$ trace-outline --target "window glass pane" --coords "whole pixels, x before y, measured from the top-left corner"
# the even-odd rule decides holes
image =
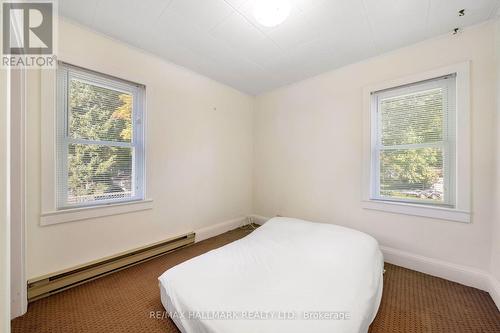
[[[443,107],[443,102],[445,98],[445,92],[443,88],[438,88],[389,98],[385,98],[380,101],[381,123],[381,143],[384,146],[438,142],[443,140],[443,120],[444,116]]]
[[[103,200],[127,198],[133,196],[132,173],[132,148],[126,147],[115,147],[96,145],[68,144],[68,189],[67,204],[76,204]]]
[[[443,191],[444,172],[443,161],[443,151],[439,148],[423,148],[420,149],[383,150],[380,154],[380,196],[394,199],[432,201],[438,203],[444,202]]]
[[[82,139],[121,142],[131,142],[132,138],[132,95],[118,91],[87,83],[76,79],[71,79],[69,86],[69,94],[68,101],[69,113],[68,117],[69,137],[75,139]]]

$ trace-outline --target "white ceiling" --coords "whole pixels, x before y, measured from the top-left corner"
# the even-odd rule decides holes
[[[435,36],[450,32],[456,27],[463,27],[493,18],[499,8],[500,0],[289,0],[292,5],[291,14],[285,22],[275,28],[267,28],[258,24],[253,17],[253,0],[59,0],[60,14],[93,29],[150,52],[247,93],[258,94],[330,70]],[[466,15],[460,18],[457,11],[466,8]]]

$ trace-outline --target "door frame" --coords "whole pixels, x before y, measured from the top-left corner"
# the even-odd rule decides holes
[[[27,310],[26,248],[26,142],[27,80],[27,69],[11,69],[10,74],[10,107],[11,115],[10,124],[11,130],[10,141],[10,193],[11,197],[10,204],[11,221],[10,232],[10,269],[11,305],[11,319],[23,315]]]

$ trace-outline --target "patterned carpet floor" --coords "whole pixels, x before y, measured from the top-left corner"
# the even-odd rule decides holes
[[[170,319],[156,313],[162,314],[164,310],[160,300],[157,277],[169,268],[188,259],[241,238],[251,232],[249,229],[237,229],[146,262],[29,304],[28,313],[12,321],[12,333],[56,333],[101,332],[105,333],[142,332],[180,332]],[[466,333],[470,332],[481,333],[500,333],[500,313],[488,293],[445,280],[386,263],[385,267],[383,299],[377,316],[370,328],[369,333],[416,333],[439,332]]]

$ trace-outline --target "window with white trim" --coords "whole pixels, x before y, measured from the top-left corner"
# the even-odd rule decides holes
[[[57,148],[56,185],[57,209],[82,207],[140,200],[144,198],[144,151],[143,110],[145,90],[144,86],[69,65],[60,63],[57,72],[57,101],[56,142]]]
[[[456,203],[456,167],[455,163],[456,149],[456,74],[450,74],[445,76],[397,87],[371,92],[371,182],[370,199],[375,200],[421,204],[454,208]]]

